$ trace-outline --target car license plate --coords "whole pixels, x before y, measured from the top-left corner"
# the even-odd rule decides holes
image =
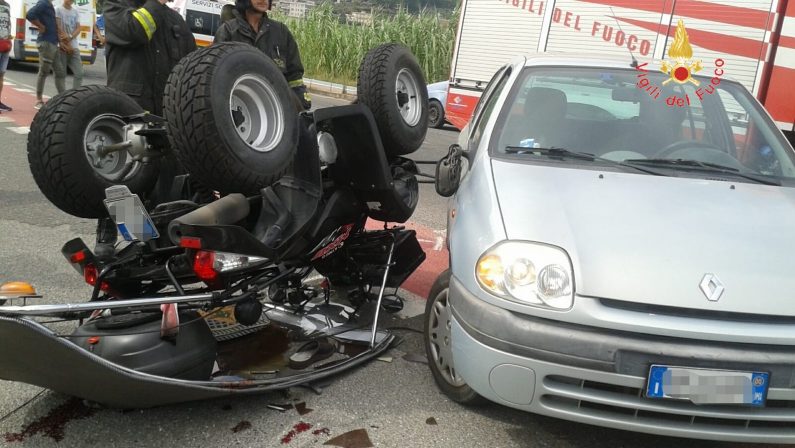
[[[650,369],[646,394],[647,398],[688,400],[698,405],[717,404],[739,404],[757,406],[764,406],[769,382],[769,373],[763,372],[750,372],[652,365]]]

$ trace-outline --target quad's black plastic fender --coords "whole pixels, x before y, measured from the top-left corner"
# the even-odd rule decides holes
[[[0,345],[0,379],[23,382],[111,407],[124,408],[143,408],[243,394],[255,394],[288,388],[320,380],[362,364],[378,356],[388,348],[396,338],[388,333],[370,350],[336,365],[290,376],[265,380],[217,381],[201,381],[181,380],[151,375],[117,365],[95,355],[64,338],[60,337],[47,328],[28,319],[0,316],[0,339],[7,342]]]

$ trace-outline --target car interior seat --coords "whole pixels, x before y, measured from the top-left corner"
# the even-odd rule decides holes
[[[567,100],[566,94],[561,90],[543,87],[534,87],[529,89],[525,98],[523,112],[521,116],[510,117],[500,146],[518,146],[523,139],[532,138],[542,147],[551,146],[564,147],[563,139],[565,135],[566,122]]]

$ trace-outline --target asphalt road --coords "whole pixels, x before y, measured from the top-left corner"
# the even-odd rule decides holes
[[[599,428],[527,414],[493,404],[471,409],[460,406],[445,398],[434,385],[427,365],[404,359],[405,354],[423,355],[421,336],[414,331],[396,330],[405,340],[387,353],[392,362],[374,361],[357,370],[336,378],[319,394],[299,387],[283,393],[191,403],[143,410],[88,409],[64,396],[20,383],[0,381],[0,445],[26,447],[53,446],[58,439],[58,447],[224,446],[267,447],[298,447],[321,446],[331,438],[353,430],[364,429],[373,445],[381,447],[576,447],[603,448],[738,447],[742,445],[656,437]],[[32,104],[32,94],[16,92],[14,98],[20,106],[14,113],[0,115],[0,153],[3,159],[0,169],[0,282],[15,279],[32,281],[48,303],[85,300],[90,290],[64,261],[59,251],[64,242],[78,235],[91,241],[93,221],[71,217],[52,206],[37,189],[28,168],[25,151],[26,139],[24,127],[12,121],[15,114],[23,114]],[[420,205],[410,224],[438,230],[444,227],[445,200],[435,195],[432,185],[422,185]],[[420,160],[437,160],[457,137],[455,130],[430,130],[425,146],[412,156]],[[16,90],[35,85],[35,66],[16,65],[6,76]],[[405,319],[395,318],[391,325],[420,330],[422,298],[411,297],[414,312],[404,313]],[[313,411],[302,416],[294,409],[281,412],[267,408],[268,403],[304,402]],[[104,66],[100,63],[87,69],[86,83],[104,83]],[[316,108],[343,103],[339,100],[314,96]],[[286,438],[301,422],[311,425],[311,429]],[[48,80],[47,95],[54,95],[52,80]],[[13,344],[15,340],[1,337],[0,343]],[[59,370],[59,365],[42,367]]]

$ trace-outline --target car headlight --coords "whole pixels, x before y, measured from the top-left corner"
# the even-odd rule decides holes
[[[500,297],[531,305],[561,310],[570,308],[573,303],[573,274],[570,260],[566,252],[560,248],[536,243],[512,241],[506,241],[498,244],[486,251],[479,259],[476,268],[476,276],[479,283],[485,290]]]

